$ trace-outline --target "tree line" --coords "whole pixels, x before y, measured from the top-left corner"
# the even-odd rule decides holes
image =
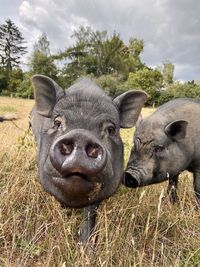
[[[9,19],[0,25],[0,95],[12,95],[18,97],[33,98],[33,89],[30,82],[30,78],[34,73],[46,75],[52,78],[64,88],[68,87],[77,79],[87,76],[95,80],[109,95],[114,97],[121,93],[130,89],[140,89],[146,91],[149,97],[148,102],[149,105],[159,105],[171,99],[179,97],[200,97],[200,85],[192,81],[181,83],[174,79],[174,65],[169,61],[165,61],[159,66],[155,68],[151,68],[141,60],[141,54],[144,50],[144,41],[136,38],[130,37],[128,43],[123,42],[119,34],[115,32],[110,35],[105,31],[92,30],[91,27],[85,27],[81,26],[73,34],[74,44],[63,51],[53,55],[50,50],[50,43],[45,32],[40,36],[34,45],[25,70],[21,66],[21,62],[22,58],[27,51],[26,43],[16,24]]]

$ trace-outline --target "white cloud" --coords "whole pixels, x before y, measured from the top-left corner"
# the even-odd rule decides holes
[[[28,24],[39,28],[41,24],[41,26],[49,22],[49,16],[48,12],[45,8],[45,7],[40,6],[36,6],[32,4],[28,1],[23,1],[23,2],[19,9],[19,14],[22,20],[23,21]]]
[[[91,25],[93,29],[106,30],[111,33],[115,30],[120,33],[123,40],[127,42],[130,37],[135,37],[143,39],[145,43],[144,53],[142,54],[142,58],[147,65],[154,66],[160,64],[167,59],[172,61],[175,65],[175,76],[179,79],[196,79],[200,81],[200,1],[192,0],[145,0],[141,1],[135,0],[57,0],[27,0],[23,1],[17,0],[12,0],[18,3],[19,8],[18,12],[20,24],[25,36],[29,43],[29,47],[34,43],[42,32],[46,32],[50,40],[53,52],[65,48],[72,44],[73,41],[71,37],[73,31],[81,25]],[[6,0],[0,0],[5,2],[5,6],[9,5]]]
[[[72,13],[68,12],[68,6],[63,4],[59,5],[61,3],[51,0],[41,0],[39,1],[23,1],[19,9],[19,13],[21,22],[27,27],[31,30],[35,30],[38,34],[37,39],[42,32],[46,32],[51,42],[51,47],[54,52],[65,48],[72,43],[71,36],[74,30],[78,28],[81,25],[85,26],[88,25],[87,18],[77,16]]]

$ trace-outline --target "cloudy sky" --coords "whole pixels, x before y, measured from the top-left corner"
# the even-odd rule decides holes
[[[144,40],[145,46],[142,56],[142,60],[149,66],[153,67],[162,64],[163,61],[170,60],[175,66],[175,78],[182,80],[200,80],[200,0],[28,0],[24,1],[20,0],[0,0],[0,23],[3,23],[5,19],[9,18],[14,21],[19,28],[26,40],[30,51],[35,42],[42,33],[46,32],[51,44],[51,51],[54,52],[64,49],[73,43],[71,36],[74,30],[81,25],[90,25],[93,29],[106,30],[111,34],[115,29],[119,34],[126,43],[130,37],[136,37]]]

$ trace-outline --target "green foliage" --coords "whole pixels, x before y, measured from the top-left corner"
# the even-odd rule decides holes
[[[163,82],[165,86],[172,84],[174,80],[174,68],[175,68],[173,63],[167,60],[163,62],[163,65],[158,67],[158,70],[162,73],[163,77]]]
[[[31,84],[31,74],[29,73],[25,73],[24,76],[24,78],[22,82],[21,82],[17,88],[15,95],[15,96],[25,98],[33,98],[33,88]]]
[[[23,38],[21,33],[15,24],[9,19],[5,21],[5,24],[0,25],[0,64],[1,68],[5,69],[6,73],[7,83],[7,87],[13,86],[13,81],[10,85],[11,73],[12,69],[16,67],[19,68],[20,61],[22,54],[23,56],[26,52],[26,48],[27,47],[23,46],[24,42],[24,38]],[[13,90],[10,88],[8,88],[9,91]]]
[[[51,57],[46,55],[39,51],[34,51],[31,58],[30,68],[32,73],[37,74],[41,74],[46,75],[52,78],[55,78],[57,73],[57,69],[54,63],[52,58]]]
[[[152,105],[160,105],[174,98],[183,97],[187,97],[200,98],[200,85],[196,84],[192,81],[184,84],[178,82],[174,82],[174,65],[169,61],[164,61],[162,65],[156,69],[148,68],[141,60],[140,56],[144,49],[144,41],[131,36],[127,44],[123,42],[119,34],[115,32],[109,36],[108,31],[102,31],[94,30],[90,27],[81,27],[73,33],[74,45],[69,47],[64,51],[52,56],[50,52],[50,43],[45,32],[40,36],[34,45],[29,64],[29,71],[25,73],[19,68],[21,57],[26,51],[26,47],[23,46],[24,40],[17,27],[11,20],[6,20],[5,24],[0,25],[0,95],[11,95],[26,98],[33,98],[33,89],[31,85],[30,79],[33,74],[42,74],[48,76],[53,79],[64,88],[67,88],[76,80],[86,76],[96,80],[97,84],[105,90],[110,96],[114,97],[125,91],[132,89],[144,90],[149,95],[147,104]],[[62,67],[59,70],[55,61],[59,63]],[[65,60],[65,65],[62,61]]]
[[[129,40],[128,49],[129,53],[128,64],[128,72],[135,72],[145,67],[145,65],[141,62],[140,55],[143,52],[144,48],[144,42],[145,41],[134,38],[130,38]]]
[[[159,106],[160,105],[172,99],[183,97],[192,98],[200,98],[200,85],[195,84],[194,82],[190,82],[186,83],[183,84],[179,82],[175,82],[167,87],[166,89],[162,91],[158,101]]]
[[[163,104],[175,98],[174,96],[174,92],[171,90],[166,90],[168,89],[164,90],[161,92],[158,100],[157,103],[158,106]]]
[[[47,37],[46,33],[43,33],[39,38],[37,42],[35,43],[34,47],[34,51],[40,52],[46,55],[50,55],[50,43]]]
[[[144,45],[142,40],[133,39],[133,38],[129,40],[129,44],[127,45],[122,41],[119,35],[114,32],[110,37],[106,31],[94,31],[89,27],[80,27],[78,31],[75,31],[73,36],[75,39],[75,45],[69,48],[65,51],[54,57],[54,58],[59,59],[67,59],[69,62],[65,66],[63,70],[63,74],[70,83],[76,79],[84,75],[92,75],[97,78],[103,75],[117,75],[123,78],[124,82],[126,80],[130,71],[134,71],[144,67],[139,57]]]
[[[0,93],[1,95],[3,89],[4,91],[7,86],[7,79],[5,71],[2,70],[4,69],[0,69]]]
[[[118,73],[114,73],[112,74],[102,75],[96,79],[97,84],[103,89],[104,89],[107,94],[113,97],[117,96],[118,95],[123,92],[123,89],[120,88],[122,87],[121,85],[123,81],[123,80],[122,76],[118,75],[116,74]]]
[[[46,75],[55,80],[56,80],[57,74],[57,68],[55,64],[54,65],[54,60],[50,55],[50,47],[49,49],[50,44],[45,33],[43,33],[39,38],[37,42],[36,42],[34,46],[34,50],[31,56],[30,65],[30,72],[33,74],[41,74]]]
[[[22,69],[18,68],[13,69],[10,73],[10,75],[9,86],[5,87],[2,90],[1,94],[4,95],[8,95],[8,96],[12,95],[14,96],[17,91],[17,89],[20,85],[23,79],[23,73]]]
[[[128,79],[124,84],[124,90],[128,90],[132,89],[143,90],[148,93],[148,104],[152,105],[152,104],[157,102],[160,94],[161,86],[162,88],[163,79],[162,74],[157,70],[145,67],[146,68],[141,69],[134,73],[129,73],[129,75]]]

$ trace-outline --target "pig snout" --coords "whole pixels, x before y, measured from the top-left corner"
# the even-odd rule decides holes
[[[137,187],[141,186],[141,178],[139,172],[136,170],[131,169],[127,169],[124,173],[123,178],[123,184],[127,187],[133,188],[137,188]]]
[[[82,174],[86,176],[92,176],[98,173],[105,167],[106,161],[106,153],[105,149],[101,144],[99,140],[88,131],[80,129],[75,129],[77,130],[72,130],[66,134],[57,139],[53,144],[50,151],[50,159],[53,166],[61,175],[66,176],[74,173],[78,173]]]

